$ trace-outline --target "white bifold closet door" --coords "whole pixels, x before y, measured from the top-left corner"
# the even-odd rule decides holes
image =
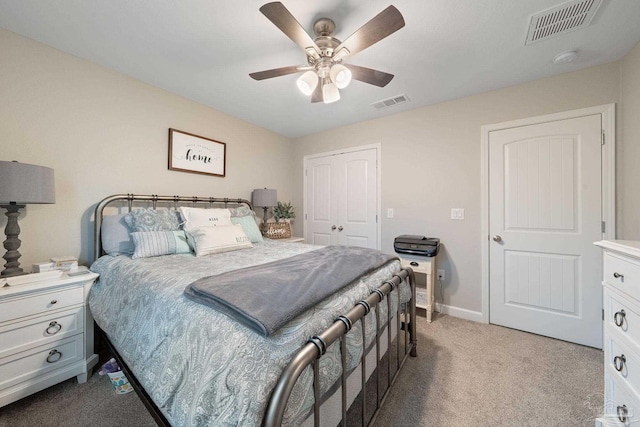
[[[366,149],[362,150],[310,158],[306,162],[306,204],[305,209],[306,231],[305,241],[312,244],[325,245],[344,245],[365,247],[378,249],[377,211],[378,207],[377,180],[377,149]]]
[[[601,115],[581,117],[495,131],[489,134],[490,220],[490,323],[501,325],[598,348],[602,347],[602,326],[601,253],[592,243],[601,239],[602,202],[601,177]]]

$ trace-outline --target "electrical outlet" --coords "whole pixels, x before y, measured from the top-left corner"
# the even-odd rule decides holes
[[[394,209],[392,208],[388,208],[387,211],[387,218],[394,218]]]
[[[437,271],[437,275],[439,280],[444,281],[445,279],[445,270],[443,269],[438,269]]]

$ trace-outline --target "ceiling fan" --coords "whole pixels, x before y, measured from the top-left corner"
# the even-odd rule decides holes
[[[395,75],[384,72],[350,64],[342,64],[343,59],[367,48],[404,27],[405,23],[401,13],[393,6],[389,6],[353,33],[343,42],[333,37],[335,24],[330,18],[321,18],[315,21],[313,28],[316,36],[313,40],[281,2],[272,2],[261,6],[260,11],[294,42],[304,50],[307,57],[307,65],[283,67],[249,74],[254,80],[262,80],[301,72],[305,72],[297,79],[297,86],[306,95],[311,97],[311,103],[319,102],[330,103],[340,100],[339,89],[345,88],[353,79],[384,88]]]

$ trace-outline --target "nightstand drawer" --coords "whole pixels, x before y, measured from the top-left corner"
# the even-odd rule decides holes
[[[78,304],[84,303],[84,291],[80,286],[68,289],[64,289],[51,292],[41,293],[26,296],[0,303],[0,323],[9,320],[17,319],[40,313],[56,310]]]
[[[0,390],[33,378],[41,375],[47,372],[82,360],[84,356],[83,351],[83,347],[84,337],[82,333],[77,335],[48,345],[37,347],[33,349],[4,358],[0,360]]]
[[[84,307],[80,307],[70,309],[65,311],[54,313],[20,322],[0,327],[0,359],[14,353],[26,350],[31,347],[44,345],[48,342],[58,341],[63,338],[83,332],[83,321]]]
[[[431,260],[423,260],[409,259],[401,258],[401,263],[402,267],[410,267],[415,272],[431,275],[432,271],[433,265]]]
[[[604,260],[604,280],[612,286],[626,293],[636,299],[640,301],[640,265],[628,258],[623,258],[611,253],[606,253]]]

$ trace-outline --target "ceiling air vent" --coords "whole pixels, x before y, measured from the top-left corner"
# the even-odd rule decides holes
[[[573,0],[547,10],[536,14],[531,17],[529,28],[525,45],[534,43],[543,40],[581,28],[588,26],[592,21],[603,0]]]
[[[395,105],[409,101],[409,99],[406,95],[402,94],[393,97],[376,102],[372,104],[375,109],[378,110],[384,109]]]

